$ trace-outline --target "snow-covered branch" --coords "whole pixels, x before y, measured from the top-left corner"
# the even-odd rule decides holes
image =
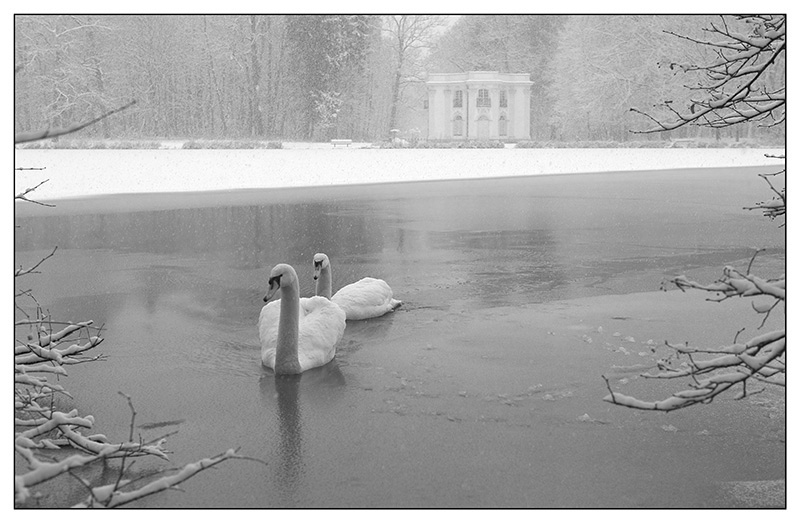
[[[603,377],[610,393],[602,399],[611,403],[632,408],[646,410],[668,411],[711,402],[716,397],[734,387],[738,389],[737,400],[759,392],[764,388],[753,390],[752,383],[785,386],[785,371],[786,333],[784,328],[757,335],[745,343],[736,343],[716,348],[702,348],[665,343],[672,352],[669,357],[658,360],[656,364],[657,371],[649,371],[640,375],[645,378],[658,379],[687,378],[691,380],[686,389],[674,393],[668,398],[657,401],[646,401],[614,391],[608,379]],[[753,305],[755,312],[766,315],[759,328],[763,327],[767,316],[779,305],[785,303],[786,284],[784,275],[773,279],[765,279],[750,273],[755,254],[745,273],[729,266],[724,269],[720,279],[710,284],[702,284],[680,275],[670,281],[682,290],[694,289],[712,293],[715,297],[710,301],[720,301],[733,297],[768,297],[774,301],[769,307]]]
[[[127,486],[132,482],[121,482],[117,484],[111,484],[93,488],[90,496],[83,502],[72,508],[114,508],[162,491],[174,488],[199,473],[227,460],[236,458],[246,459],[236,453],[236,449],[230,449],[225,452],[216,456],[188,464],[174,474],[162,477],[148,483],[144,486],[134,490],[122,491],[121,487]]]
[[[87,357],[80,356],[102,343],[103,338],[90,332],[92,321],[69,323],[51,321],[42,315],[41,308],[31,294],[24,293],[36,302],[36,317],[15,322],[15,330],[24,330],[16,335],[18,343],[14,348],[14,383],[15,426],[18,430],[14,438],[14,452],[23,459],[27,470],[15,470],[14,485],[15,504],[23,504],[31,497],[33,488],[38,487],[67,473],[87,486],[94,493],[83,506],[118,506],[175,486],[201,471],[233,457],[241,457],[232,451],[188,465],[177,474],[157,479],[138,489],[124,492],[122,489],[135,483],[129,478],[130,470],[124,466],[127,458],[152,456],[168,460],[164,436],[152,442],[134,440],[134,420],[136,414],[130,397],[126,396],[131,412],[131,419],[128,441],[113,443],[104,434],[83,434],[93,429],[95,421],[92,415],[79,415],[76,408],[66,413],[57,409],[56,394],[72,397],[63,385],[51,383],[48,378],[68,376],[64,365],[93,361],[103,356]],[[110,486],[92,488],[86,480],[80,477],[80,470],[97,460],[122,459],[118,480]],[[50,452],[72,448],[78,452],[66,456]]]
[[[771,86],[768,80],[768,72],[785,59],[786,39],[785,15],[770,16],[744,16],[734,18],[749,27],[750,33],[746,34],[734,31],[722,16],[721,26],[713,25],[705,30],[715,39],[704,40],[668,32],[672,35],[713,49],[717,58],[704,65],[668,63],[670,70],[703,74],[705,80],[686,88],[699,93],[686,110],[675,108],[670,100],[656,106],[664,110],[667,116],[658,116],[636,108],[629,109],[646,117],[654,126],[634,133],[651,133],[675,130],[689,124],[713,128],[723,128],[749,121],[771,120],[773,124],[785,121],[786,84]]]
[[[762,210],[763,214],[771,219],[778,217],[785,216],[786,212],[786,192],[785,188],[777,189],[771,180],[772,177],[779,176],[785,176],[786,172],[785,168],[775,173],[765,174],[759,175],[768,185],[773,195],[772,199],[759,202],[750,207],[745,207],[746,210]],[[779,157],[785,159],[785,155]],[[785,224],[785,221],[781,226],[782,228]]]

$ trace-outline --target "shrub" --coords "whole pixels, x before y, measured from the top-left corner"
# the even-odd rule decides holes
[[[266,142],[258,140],[190,140],[182,144],[182,149],[283,149],[283,142],[275,141]]]

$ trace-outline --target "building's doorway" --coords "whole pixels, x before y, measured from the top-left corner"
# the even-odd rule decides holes
[[[489,139],[489,126],[490,122],[487,116],[480,116],[477,122],[477,139]]]

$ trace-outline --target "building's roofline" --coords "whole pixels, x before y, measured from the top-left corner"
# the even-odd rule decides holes
[[[483,84],[487,83],[498,84],[521,85],[533,85],[534,82],[527,80],[507,81],[501,80],[468,80],[464,81],[426,81],[425,85],[448,85],[471,84]]]
[[[497,71],[471,71],[460,73],[430,73],[425,83],[429,85],[457,84],[472,83],[497,83],[504,84],[533,85],[529,73],[501,73]]]

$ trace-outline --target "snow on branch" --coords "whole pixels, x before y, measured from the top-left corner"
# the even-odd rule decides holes
[[[768,71],[785,58],[786,29],[784,16],[749,16],[735,17],[739,22],[743,22],[750,27],[750,34],[739,33],[729,27],[725,17],[721,16],[721,23],[704,29],[713,39],[698,39],[666,31],[666,33],[713,49],[717,59],[703,65],[672,63],[665,64],[672,70],[687,73],[700,73],[706,80],[686,88],[699,93],[685,110],[674,107],[672,100],[653,106],[664,112],[664,117],[632,107],[630,111],[643,115],[652,123],[652,127],[634,133],[651,133],[675,130],[689,124],[713,128],[723,128],[749,121],[769,120],[768,127],[785,122],[786,89],[784,85],[771,87],[766,79]]]
[[[785,168],[775,173],[763,174],[758,175],[768,184],[770,190],[774,195],[771,200],[759,202],[752,206],[744,208],[747,210],[761,210],[766,217],[773,219],[780,217],[785,216],[786,212],[786,191],[785,187],[779,190],[775,187],[770,178],[777,176],[785,176],[786,170]],[[785,159],[785,154],[779,158]],[[781,227],[785,226],[785,222],[779,226]]]
[[[30,296],[36,303],[36,316],[15,322],[16,337],[18,343],[14,348],[14,390],[15,422],[14,451],[24,462],[28,470],[18,471],[15,467],[14,486],[15,504],[24,504],[30,497],[33,490],[67,473],[85,485],[93,494],[82,506],[119,506],[177,485],[198,473],[231,458],[246,459],[231,451],[183,467],[177,474],[156,479],[135,490],[123,491],[123,487],[128,487],[137,482],[129,478],[130,469],[125,467],[126,459],[151,456],[168,461],[165,436],[149,442],[134,438],[134,420],[136,415],[131,398],[125,394],[131,411],[131,418],[128,441],[113,443],[104,434],[83,434],[93,430],[95,421],[92,415],[79,415],[77,408],[65,413],[57,409],[56,394],[72,397],[62,385],[51,383],[48,378],[68,376],[64,365],[95,361],[103,356],[83,357],[83,353],[94,348],[103,342],[103,338],[92,333],[91,321],[68,323],[52,321],[43,315],[40,307],[31,293],[21,293],[17,296]],[[94,461],[120,459],[122,463],[117,481],[111,485],[93,488],[79,473]],[[77,452],[66,456],[49,452],[73,448]],[[34,270],[18,271],[27,274]]]
[[[122,491],[120,487],[129,486],[132,482],[121,482],[117,484],[111,484],[93,488],[88,499],[72,508],[114,508],[162,491],[174,488],[197,474],[229,459],[251,459],[239,455],[235,449],[230,449],[225,452],[213,457],[203,459],[186,465],[174,474],[162,477],[148,483],[144,486],[134,490]]]
[[[666,344],[672,352],[669,357],[658,360],[656,364],[657,371],[649,371],[641,374],[643,378],[656,379],[689,378],[688,388],[674,393],[668,398],[657,401],[646,401],[614,391],[608,378],[603,376],[609,392],[604,401],[634,409],[668,411],[709,403],[719,395],[735,387],[738,391],[736,398],[740,399],[762,391],[764,387],[753,390],[753,383],[785,387],[785,371],[786,335],[785,328],[757,335],[744,343],[736,343],[715,349]],[[715,295],[709,301],[721,301],[734,297],[765,297],[773,301],[769,306],[753,305],[753,309],[764,317],[759,328],[763,327],[769,314],[779,305],[784,304],[786,291],[785,275],[772,279],[765,279],[752,274],[751,269],[758,250],[749,263],[747,271],[743,272],[729,266],[723,270],[723,276],[715,282],[706,285],[690,280],[684,276],[675,277],[670,281],[684,292],[688,289],[701,290]]]

